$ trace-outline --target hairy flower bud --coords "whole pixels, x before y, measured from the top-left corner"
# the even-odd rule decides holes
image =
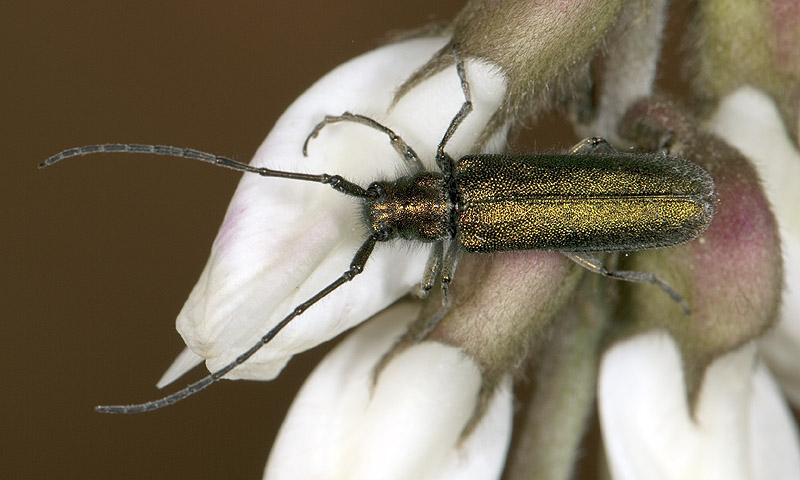
[[[697,17],[693,25],[692,69],[696,96],[710,107],[726,95],[746,85],[751,85],[764,91],[775,99],[785,122],[796,144],[800,143],[800,4],[793,0],[744,0],[733,2],[722,0],[698,2]]]
[[[622,296],[628,298],[626,309],[622,314],[635,330],[658,328],[666,329],[675,337],[682,353],[689,395],[696,395],[706,368],[713,359],[762,335],[775,321],[782,286],[782,265],[777,225],[754,168],[741,154],[718,137],[700,132],[687,114],[680,113],[678,108],[672,101],[642,101],[633,107],[623,123],[622,130],[639,143],[657,138],[669,138],[671,143],[670,153],[682,156],[704,167],[713,176],[716,186],[716,212],[710,227],[700,238],[687,244],[664,250],[638,253],[624,263],[625,267],[639,270],[664,272],[664,279],[685,294],[692,310],[690,318],[685,316],[644,285],[621,285]]]

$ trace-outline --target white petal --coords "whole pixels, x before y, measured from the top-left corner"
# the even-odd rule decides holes
[[[792,414],[778,386],[767,367],[763,363],[759,363],[754,380],[753,396],[751,402],[750,426],[753,438],[751,447],[754,469],[753,478],[773,480],[777,479],[794,480],[800,478],[800,442]]]
[[[326,357],[306,382],[291,408],[272,450],[265,474],[268,479],[306,479],[310,478],[343,479],[483,479],[500,478],[510,437],[512,417],[512,398],[509,381],[494,395],[487,413],[470,436],[461,442],[460,434],[475,409],[481,378],[477,366],[455,348],[432,342],[423,342],[411,347],[393,359],[379,376],[377,384],[372,388],[373,367],[420,310],[414,303],[399,303],[383,312],[352,334]]]
[[[691,418],[687,402],[679,354],[673,339],[663,331],[638,336],[614,346],[604,355],[600,371],[598,394],[601,425],[610,470],[614,479],[711,479],[800,478],[797,437],[793,423],[786,407],[775,409],[783,400],[763,368],[758,365],[755,346],[751,344],[717,359],[707,371],[698,402],[695,419]],[[760,476],[769,469],[777,476]],[[779,452],[777,460],[770,452]]]
[[[325,185],[244,175],[232,200],[204,271],[177,319],[178,329],[190,349],[207,360],[207,367],[213,371],[233,360],[292,310],[346,271],[356,250],[367,237],[359,201],[336,192]],[[411,145],[430,169],[434,167],[433,154],[449,122],[464,101],[455,69],[446,69],[412,90],[388,113],[395,88],[447,41],[444,37],[411,40],[381,48],[342,65],[316,83],[285,112],[253,159],[252,165],[310,173],[334,173],[365,186],[372,180],[392,178],[409,170],[383,133],[355,123],[330,124],[309,146],[309,158],[302,157],[301,148],[310,130],[328,114],[337,115],[347,111],[367,115],[391,128]],[[428,248],[402,248],[395,242],[377,246],[362,275],[310,308],[248,362],[225,378],[269,379],[275,377],[292,355],[314,346],[355,325],[399,298],[420,280]],[[475,107],[447,148],[455,157],[468,151],[503,97],[506,82],[493,66],[468,60],[466,65]],[[500,131],[493,148],[498,148],[505,133]]]
[[[800,408],[800,238],[782,229],[782,251],[784,262],[785,287],[781,309],[781,316],[776,326],[761,339],[762,354],[793,405]]]
[[[800,174],[800,155],[788,135],[773,101],[764,93],[749,87],[745,87],[728,96],[720,105],[712,120],[714,130],[749,158],[757,167],[780,228],[784,264],[785,288],[779,321],[775,328],[762,340],[763,355],[794,405],[800,406],[800,305],[800,190],[796,184]]]
[[[189,348],[185,348],[176,358],[159,380],[156,385],[159,388],[164,388],[201,363],[204,359],[196,354]]]

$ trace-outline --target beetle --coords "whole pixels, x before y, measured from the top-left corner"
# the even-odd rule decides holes
[[[365,188],[338,175],[297,173],[256,167],[221,156],[196,150],[157,145],[127,144],[99,144],[65,150],[40,163],[42,169],[67,158],[102,152],[144,153],[189,158],[256,175],[326,184],[342,194],[362,199],[363,217],[369,233],[353,257],[348,269],[332,282],[297,307],[231,363],[179,391],[155,401],[132,405],[95,407],[102,413],[141,413],[173,404],[211,385],[251,357],[296,318],[321,299],[362,273],[377,243],[399,238],[434,244],[419,287],[422,297],[441,279],[443,308],[429,323],[422,337],[433,328],[449,306],[448,290],[461,252],[483,253],[510,250],[557,250],[590,271],[621,280],[654,284],[668,294],[688,315],[689,309],[682,297],[656,275],[646,272],[608,270],[595,253],[645,250],[676,245],[696,238],[708,227],[713,217],[714,181],[704,169],[682,158],[658,154],[617,152],[601,138],[589,137],[564,154],[531,154],[525,155],[473,154],[454,159],[445,150],[448,142],[472,110],[470,89],[462,59],[455,44],[452,50],[464,100],[438,144],[435,159],[438,171],[425,171],[415,151],[391,129],[366,116],[346,112],[337,116],[327,116],[313,128],[301,148],[306,156],[309,143],[325,126],[340,122],[356,122],[384,133],[396,151],[417,169],[415,173],[389,181],[374,181]]]

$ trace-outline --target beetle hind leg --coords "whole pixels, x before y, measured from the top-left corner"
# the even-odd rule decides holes
[[[668,284],[652,273],[647,272],[623,270],[608,270],[600,259],[591,253],[561,252],[566,256],[573,261],[585,268],[593,272],[607,277],[625,281],[652,284],[658,287],[680,306],[684,313],[688,315],[690,311],[689,307],[685,299],[679,294]]]

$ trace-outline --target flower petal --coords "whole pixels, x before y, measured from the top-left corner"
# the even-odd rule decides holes
[[[191,350],[204,359],[212,372],[233,360],[281,319],[344,272],[368,233],[360,218],[360,203],[327,187],[312,183],[244,175],[232,200],[204,271],[177,319],[178,329]],[[413,39],[378,49],[342,65],[316,83],[285,112],[254,157],[252,165],[291,171],[338,174],[364,186],[376,179],[392,178],[412,169],[392,148],[385,134],[351,122],[329,125],[309,144],[309,158],[302,157],[302,144],[313,127],[328,114],[337,115],[347,111],[367,115],[395,130],[416,151],[428,168],[434,168],[433,154],[447,126],[464,101],[455,68],[438,73],[406,94],[392,107],[394,89],[448,40],[443,37]],[[355,325],[402,296],[421,279],[427,248],[399,249],[394,245],[378,245],[363,274],[327,297],[286,327],[271,344],[225,378],[269,379],[275,377],[292,355],[314,346]],[[491,65],[465,59],[475,107],[447,146],[454,157],[467,153],[504,96],[505,78]],[[491,142],[490,149],[499,149],[506,132],[504,128]]]
[[[758,170],[779,225],[783,248],[785,288],[779,321],[774,329],[766,335],[762,342],[765,358],[795,406],[800,406],[800,371],[797,367],[800,363],[800,190],[796,186],[796,179],[800,177],[800,155],[791,141],[773,101],[763,93],[750,87],[745,87],[726,97],[721,103],[712,120],[712,128],[749,158]]]
[[[754,378],[754,386],[751,404],[750,429],[752,433],[751,452],[753,456],[754,478],[763,479],[800,479],[800,441],[792,414],[778,385],[766,365],[759,362]]]
[[[604,355],[599,376],[599,402],[601,425],[610,469],[615,479],[675,479],[800,478],[800,448],[790,413],[764,367],[759,364],[754,343],[718,358],[707,370],[694,414],[689,411],[678,349],[670,336],[662,332],[652,332],[615,345]],[[762,475],[769,470],[776,475]]]
[[[485,414],[473,432],[463,439],[460,435],[475,410],[482,378],[476,364],[455,348],[434,342],[423,342],[408,348],[391,360],[373,383],[375,365],[403,333],[406,326],[419,312],[419,302],[399,302],[380,314],[352,334],[327,356],[308,379],[298,395],[284,423],[271,453],[264,478],[425,479],[500,478],[510,437],[512,417],[512,397],[508,380],[496,391]]]
[[[194,353],[191,349],[185,348],[172,363],[159,380],[156,385],[159,388],[163,388],[173,382],[184,374],[203,362],[203,358]]]

